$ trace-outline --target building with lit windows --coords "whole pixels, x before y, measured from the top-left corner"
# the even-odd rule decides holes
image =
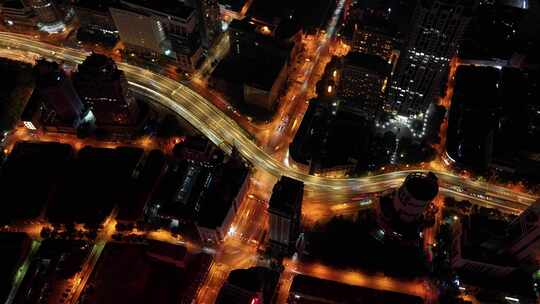
[[[353,26],[352,38],[350,42],[352,51],[379,56],[389,61],[395,56],[395,38],[389,33],[382,28],[376,26],[366,25],[355,23]]]
[[[153,59],[162,58],[167,58],[177,62],[180,68],[185,71],[193,71],[202,54],[202,50],[199,29],[200,24],[195,9],[180,2],[139,0],[132,0],[128,1],[121,1],[121,8],[111,8],[110,10],[121,39],[125,43],[128,50],[144,57],[149,57]]]
[[[38,20],[38,28],[42,31],[50,33],[57,33],[61,32],[65,30],[65,25],[64,21],[65,15],[56,5],[52,0],[32,0],[32,8],[37,16]]]
[[[440,83],[447,70],[450,59],[454,54],[465,29],[469,22],[473,11],[476,6],[476,0],[461,0],[457,1],[443,0],[420,0],[417,4],[412,23],[413,27],[408,38],[408,44],[401,54],[394,77],[389,88],[388,107],[391,112],[405,116],[412,116],[426,113],[429,105],[438,94]]]
[[[38,17],[39,21],[47,24],[51,24],[56,22],[60,20],[62,16],[61,17],[60,13],[53,2],[49,0],[32,0],[32,6]]]
[[[170,43],[166,38],[162,24],[150,16],[141,14],[127,10],[112,8],[110,10],[115,24],[119,31],[120,38],[129,50],[138,53],[149,53],[156,57],[166,53],[171,54]]]
[[[338,96],[356,101],[358,105],[358,109],[365,112],[365,116],[373,119],[381,112],[385,96],[387,84],[391,71],[391,65],[384,59],[378,56],[352,52],[343,58],[342,63],[341,74],[337,90]]]
[[[90,40],[84,38],[89,38],[95,41],[102,41],[109,42],[113,45],[118,41],[118,31],[110,12],[109,8],[118,5],[119,0],[96,1],[90,0],[78,0],[72,4],[80,25],[77,34],[78,40]]]
[[[104,55],[93,53],[79,66],[73,77],[73,83],[81,99],[85,105],[91,109],[95,116],[97,125],[135,125],[139,116],[139,108],[137,102],[128,90],[128,83],[123,71],[119,70],[114,61],[110,58]]]
[[[414,241],[419,239],[418,235],[422,226],[423,215],[427,207],[436,196],[439,189],[438,180],[435,174],[431,172],[427,173],[420,172],[416,172],[408,175],[403,183],[398,189],[387,195],[382,196],[377,210],[378,214],[378,221],[380,228],[376,233],[376,237],[394,239],[408,241]]]
[[[407,176],[402,186],[397,191],[397,195],[394,196],[393,203],[394,210],[396,211],[400,220],[406,222],[412,222],[420,218],[428,204],[434,199],[438,192],[438,178],[431,172],[426,174],[422,173],[413,173]]]

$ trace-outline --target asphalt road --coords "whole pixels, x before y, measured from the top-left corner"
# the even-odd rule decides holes
[[[125,72],[133,90],[145,95],[155,102],[167,107],[191,123],[216,144],[224,149],[231,151],[234,146],[243,157],[257,168],[265,171],[275,176],[288,176],[304,182],[307,188],[312,188],[329,198],[336,196],[351,195],[366,193],[380,192],[398,184],[412,171],[418,170],[392,172],[374,176],[355,178],[333,178],[310,175],[302,169],[296,168],[276,159],[257,143],[254,136],[244,129],[233,119],[221,111],[209,101],[185,85],[166,77],[145,69],[125,63],[118,62],[118,66]],[[517,212],[525,208],[536,200],[536,196],[513,191],[506,188],[483,182],[474,181],[446,172],[435,172],[439,178],[442,191],[456,192],[453,195],[469,199],[473,197],[487,205],[503,208]],[[33,53],[45,57],[72,63],[81,63],[89,53],[84,51],[56,46],[37,41],[28,36],[3,32],[0,35],[0,47],[11,54],[16,50],[26,51],[29,57]],[[0,55],[7,55],[1,51]]]

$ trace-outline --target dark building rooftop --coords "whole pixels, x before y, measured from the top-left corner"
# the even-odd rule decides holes
[[[98,0],[100,1],[92,0],[76,0],[74,4],[75,5],[84,8],[102,12],[109,12],[109,8],[118,6],[120,2],[120,0]]]
[[[37,84],[38,85],[43,87],[54,86],[64,78],[65,78],[65,75],[57,62],[42,59],[37,61],[37,63],[34,68],[34,74]]]
[[[173,150],[173,154],[177,157],[181,159],[186,159],[199,162],[215,162],[221,160],[222,156],[218,151],[216,151],[215,147],[208,138],[204,137],[196,136],[198,137],[187,137],[182,141],[180,143],[176,144]]]
[[[119,209],[116,218],[119,221],[134,222],[142,218],[144,207],[153,188],[154,188],[158,181],[166,164],[166,159],[163,153],[158,150],[153,150],[148,154],[142,167],[140,170],[139,178],[134,183],[133,191],[126,193],[126,198],[119,202]]]
[[[269,209],[277,211],[282,212],[286,214],[293,214],[297,208],[297,206],[293,205],[302,200],[304,190],[304,186],[303,182],[284,176],[283,175],[273,188],[272,195],[269,202]]]
[[[199,209],[200,201],[209,190],[206,181],[212,179],[213,172],[211,167],[198,163],[185,160],[180,160],[169,163],[167,172],[164,175],[159,184],[153,197],[154,203],[159,204],[159,214],[165,216],[175,218],[191,218],[195,209]]]
[[[381,157],[379,152],[372,153],[369,148],[375,148],[369,143],[376,140],[372,133],[373,123],[366,120],[362,111],[358,109],[354,100],[342,100],[334,99],[324,100],[319,98],[311,101],[307,111],[296,135],[290,146],[291,155],[296,161],[307,164],[312,159],[312,165],[322,170],[338,166],[356,167],[354,166],[364,167],[369,165],[368,159],[378,162]],[[379,148],[385,146],[381,144]]]
[[[186,5],[184,2],[176,0],[121,0],[121,2],[127,5],[133,4],[151,9],[160,12],[176,17],[183,19],[187,19],[189,17],[194,13],[195,9],[191,7]]]
[[[266,1],[264,0],[254,0],[249,9],[247,14],[255,19],[263,21],[267,23],[272,24],[279,23],[282,19],[287,18],[294,12],[294,2],[283,0]]]
[[[252,267],[248,269],[236,269],[231,271],[228,276],[226,284],[220,290],[216,303],[225,304],[234,303],[243,297],[238,297],[238,291],[235,289],[240,289],[254,294],[257,293],[262,293],[263,303],[270,303],[279,279],[279,273],[268,268],[264,267]],[[252,298],[248,298],[246,303],[252,302]]]
[[[264,60],[256,60],[249,58],[236,56],[234,57],[229,57],[221,62],[214,71],[213,77],[225,79],[238,85],[245,84],[264,90],[269,91],[272,87],[285,63],[286,63],[286,59],[275,57],[268,57]]]
[[[229,273],[227,281],[231,284],[249,291],[254,292],[260,291],[262,287],[262,283],[260,275],[252,269],[235,269]]]
[[[298,0],[294,1],[280,0],[269,1],[265,0],[254,0],[247,13],[248,16],[255,19],[275,26],[279,29],[281,27],[286,27],[294,29],[298,29],[302,28],[306,31],[310,32],[324,27],[332,12],[335,7],[335,1],[327,0]]]
[[[489,164],[494,133],[497,123],[497,110],[499,106],[499,96],[498,92],[500,73],[498,69],[490,67],[459,66],[456,73],[454,93],[448,117],[447,149],[450,156],[458,162],[471,168],[483,170]]]
[[[376,13],[372,10],[367,10],[363,15],[361,21],[361,27],[367,29],[367,30],[384,34],[391,36],[393,36],[397,33],[396,25],[392,23],[389,19],[382,16]]]
[[[344,58],[344,62],[345,66],[350,66],[362,68],[370,71],[377,74],[385,76],[390,74],[391,69],[391,65],[387,61],[380,57],[375,55],[366,54],[357,52],[351,52],[346,56]]]
[[[480,5],[460,44],[459,57],[465,59],[476,59],[489,60],[494,58],[507,60],[510,59],[515,52],[520,52],[530,43],[530,39],[524,36],[524,32],[533,27],[522,24],[522,20],[526,15],[526,11],[515,7],[496,4],[494,5]]]
[[[212,190],[208,193],[204,202],[201,206],[200,214],[197,219],[199,225],[209,228],[216,228],[222,224],[226,216],[242,186],[248,174],[248,170],[242,162],[238,160],[232,159],[220,168],[217,171],[210,187]]]
[[[291,36],[282,36],[289,31],[290,24],[284,24],[285,29],[280,29],[273,26],[272,24],[268,25],[254,21],[251,19],[245,18],[241,20],[233,20],[229,25],[229,30],[231,31],[232,39],[240,41],[240,49],[235,50],[237,54],[242,54],[246,53],[245,50],[256,50],[256,53],[251,52],[247,52],[248,55],[260,60],[265,60],[264,55],[269,56],[287,57],[289,56],[293,46],[292,42],[287,40]],[[265,30],[270,30],[270,33],[265,32]],[[255,57],[260,56],[260,58]]]
[[[501,219],[495,218],[481,214],[475,213],[465,218],[462,221],[463,236],[461,240],[462,252],[463,258],[490,264],[513,267],[511,266],[517,266],[517,262],[509,255],[505,254],[500,248],[504,247],[506,231],[509,223]]]
[[[0,221],[7,225],[10,221],[19,220],[32,219],[38,217],[49,201],[50,196],[60,180],[66,172],[73,156],[73,151],[70,145],[54,143],[42,143],[18,142],[8,157],[0,173],[0,193],[3,204],[3,209],[0,215]]]
[[[540,96],[540,72],[529,70],[521,70],[513,68],[503,68],[499,89],[501,101],[501,108],[499,122],[494,141],[494,162],[504,167],[512,168],[517,174],[538,180],[540,177],[540,142],[536,139],[540,137],[540,106],[537,101]]]
[[[439,187],[437,178],[434,173],[430,172],[427,174],[412,174],[408,175],[405,181],[405,186],[411,195],[419,200],[430,201],[435,198],[438,192]]]
[[[423,299],[419,297],[389,291],[385,291],[349,285],[302,275],[296,275],[293,280],[290,290],[290,295],[296,295],[295,299],[293,303],[301,304],[328,303],[349,303],[353,304],[368,303],[378,304],[389,303],[412,304],[419,304],[424,303]]]
[[[328,127],[327,142],[322,146],[321,163],[321,168],[330,168],[336,166],[348,165],[365,155],[367,149],[372,136],[370,132],[371,128],[370,123],[359,115],[351,111],[340,108],[335,118]]]
[[[187,253],[187,248],[183,246],[178,246],[177,244],[173,244],[166,242],[151,240],[149,242],[149,247],[147,251],[149,255],[155,255],[165,257],[178,262],[183,262],[186,257]]]
[[[12,9],[22,9],[25,7],[21,0],[7,0],[0,4],[0,7],[4,7]]]
[[[443,4],[450,5],[461,5],[470,8],[474,7],[476,3],[476,0],[437,0]],[[437,1],[434,0],[421,0],[421,4],[424,6],[428,7],[432,5]]]
[[[101,54],[93,53],[85,59],[82,64],[78,64],[78,72],[74,75],[75,79],[80,78],[86,80],[105,81],[118,79],[120,76],[120,71],[117,67],[113,59]]]
[[[224,164],[216,164],[212,165],[183,159],[169,163],[169,168],[161,180],[152,198],[153,204],[159,204],[158,215],[172,219],[182,219],[186,221],[195,223],[203,227],[212,229],[221,226],[247,174],[247,168],[240,162],[233,159]]]
[[[455,79],[456,83],[454,93],[454,99],[461,104],[465,104],[470,107],[481,108],[485,107],[489,108],[493,108],[497,106],[497,91],[500,74],[498,69],[491,67],[470,66],[466,65],[464,66],[459,66],[456,72]]]
[[[134,191],[132,181],[134,171],[142,155],[142,150],[138,149],[121,147],[116,149],[85,147],[79,151],[78,156],[53,199],[53,203],[47,211],[47,216],[50,221],[63,223],[72,222],[86,223],[96,225],[102,223],[112,210],[115,204],[126,204],[122,201],[131,198],[125,194]]]
[[[122,303],[142,304],[151,303],[159,304],[178,303],[191,300],[183,298],[182,294],[190,284],[190,279],[182,268],[172,267],[167,263],[154,259],[150,259],[147,255],[150,246],[142,244],[108,243],[105,248],[91,277],[87,286],[93,286],[85,291],[81,301],[82,304],[99,303],[103,304]]]
[[[540,91],[540,73],[533,70],[522,70],[514,68],[504,68],[500,70],[489,67],[467,66],[460,66],[455,74],[456,83],[449,116],[447,147],[450,156],[459,162],[472,167],[483,164],[483,166],[492,165],[501,170],[537,179],[539,164],[537,155],[540,154],[540,145],[537,139],[540,134],[540,107],[537,102]]]
[[[232,85],[237,95],[243,96],[243,88],[240,87],[245,84],[266,91],[270,91],[281,71],[288,62],[293,46],[291,42],[285,39],[278,39],[275,35],[263,33],[263,29],[267,30],[272,26],[262,25],[246,18],[242,20],[234,20],[230,23],[229,28],[231,39],[231,51],[228,57],[221,61],[214,71],[212,77],[217,80],[223,80]]]
[[[358,0],[355,5],[351,5],[350,10],[350,20],[359,24],[365,25],[372,31],[388,31],[387,33],[397,38],[401,38],[407,34],[410,29],[411,25],[410,21],[416,6],[417,1],[383,0]]]

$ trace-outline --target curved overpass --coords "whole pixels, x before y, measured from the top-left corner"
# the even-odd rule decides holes
[[[379,192],[397,186],[410,171],[401,171],[360,178],[337,178],[319,177],[307,174],[301,170],[288,166],[278,161],[257,145],[252,136],[241,127],[232,119],[218,109],[209,101],[186,86],[166,77],[137,66],[119,62],[117,66],[124,71],[131,85],[131,89],[170,109],[185,119],[198,129],[211,140],[225,150],[231,151],[233,147],[237,149],[241,155],[256,167],[277,176],[284,175],[302,181],[310,188],[316,188],[317,192],[325,193],[329,197],[336,195]],[[535,196],[510,190],[505,188],[486,183],[473,181],[445,172],[435,172],[440,179],[442,191],[452,192],[456,196],[478,199],[495,206],[512,211],[520,211],[537,199]],[[0,32],[0,48],[30,52],[46,57],[71,63],[81,63],[89,53],[84,51],[68,48],[55,46],[34,40],[28,36],[4,32]]]

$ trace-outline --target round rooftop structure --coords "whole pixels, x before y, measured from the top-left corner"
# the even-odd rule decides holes
[[[431,172],[427,173],[417,172],[408,175],[403,185],[407,190],[413,198],[423,201],[430,201],[435,198],[438,193],[439,186],[438,184],[438,180],[435,174]]]

